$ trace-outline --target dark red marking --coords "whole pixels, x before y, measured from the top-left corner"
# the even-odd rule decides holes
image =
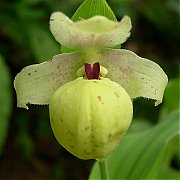
[[[98,61],[96,64],[95,62],[91,68],[91,64],[85,63],[85,69],[86,75],[89,80],[92,79],[99,79],[100,73],[100,65]]]
[[[85,64],[85,72],[88,79],[93,79],[93,75],[91,65],[86,63]]]
[[[100,65],[97,61],[97,63],[94,63],[93,66],[93,79],[99,79],[100,73]]]

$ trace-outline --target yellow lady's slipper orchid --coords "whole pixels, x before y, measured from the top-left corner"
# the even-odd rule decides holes
[[[14,83],[17,95],[17,103],[18,107],[28,108],[27,104],[50,104],[50,111],[51,125],[58,142],[70,152],[80,158],[85,159],[102,159],[112,152],[128,129],[132,118],[132,105],[131,98],[142,97],[156,100],[155,105],[161,104],[164,91],[168,81],[167,76],[159,65],[147,59],[139,57],[134,53],[128,50],[120,49],[113,49],[114,46],[121,44],[126,41],[130,34],[131,24],[130,18],[126,16],[119,22],[110,20],[102,16],[96,16],[86,20],[82,19],[76,22],[71,21],[67,16],[60,12],[52,13],[50,20],[50,29],[55,38],[60,44],[69,48],[73,48],[75,52],[69,53],[59,54],[53,57],[51,61],[44,62],[39,64],[26,67],[16,76]]]

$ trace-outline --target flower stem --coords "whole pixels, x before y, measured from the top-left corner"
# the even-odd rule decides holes
[[[107,162],[105,158],[103,161],[99,161],[100,172],[101,176],[101,180],[108,180],[109,179],[108,175],[108,171]]]

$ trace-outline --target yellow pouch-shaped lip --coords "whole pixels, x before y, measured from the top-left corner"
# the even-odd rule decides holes
[[[55,136],[58,142],[67,150],[79,158],[84,159],[103,159],[114,150],[119,143],[121,139],[126,132],[130,125],[132,118],[133,111],[132,102],[129,96],[123,88],[117,83],[113,82],[106,78],[101,78],[101,80],[87,80],[80,77],[73,81],[67,83],[59,88],[53,95],[50,102],[50,113],[51,125]]]

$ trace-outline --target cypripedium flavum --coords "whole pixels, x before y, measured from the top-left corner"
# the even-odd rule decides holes
[[[161,104],[164,91],[168,81],[167,76],[159,65],[147,59],[139,57],[134,53],[128,50],[122,49],[113,49],[114,46],[124,43],[130,35],[131,26],[131,22],[130,18],[126,16],[119,22],[110,20],[102,16],[95,16],[86,20],[82,19],[76,22],[71,21],[67,16],[60,12],[56,12],[51,15],[50,22],[50,29],[56,40],[63,46],[73,49],[74,52],[55,55],[50,61],[26,67],[16,76],[14,83],[17,95],[17,103],[18,107],[28,108],[27,104],[49,105],[51,125],[55,136],[59,143],[70,152],[81,159],[103,159],[114,150],[129,127],[131,122],[133,113],[132,98],[142,97],[156,100],[155,105]]]

